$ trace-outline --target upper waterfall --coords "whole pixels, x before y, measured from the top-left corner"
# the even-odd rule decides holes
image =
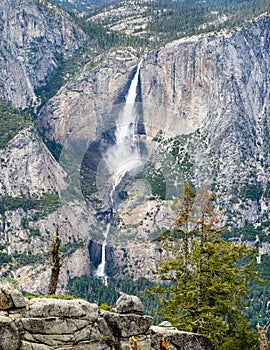
[[[138,115],[135,105],[139,80],[139,76],[142,60],[138,64],[136,72],[131,82],[126,98],[125,104],[122,110],[119,114],[116,122],[115,137],[115,145],[109,149],[106,155],[106,164],[112,177],[111,190],[109,195],[110,199],[110,204],[113,214],[106,226],[106,228],[103,234],[104,238],[102,246],[101,262],[96,271],[96,276],[101,277],[106,285],[107,283],[107,277],[105,272],[106,260],[106,247],[113,217],[117,209],[117,204],[115,200],[115,195],[118,186],[124,177],[128,173],[132,175],[132,171],[143,165],[137,140],[137,131]]]

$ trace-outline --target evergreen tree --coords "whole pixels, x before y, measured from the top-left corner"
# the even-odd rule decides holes
[[[248,349],[258,349],[258,337],[256,331],[252,330],[243,311],[245,306],[244,299],[247,295],[249,281],[255,278],[256,251],[243,245],[224,241],[221,236],[224,230],[218,227],[218,216],[213,207],[215,196],[204,187],[197,195],[190,185],[186,183],[184,193],[174,205],[176,215],[173,221],[173,227],[170,232],[162,235],[158,243],[163,252],[163,256],[158,262],[158,268],[154,272],[162,283],[151,290],[150,294],[158,296],[162,315],[175,326],[180,329],[199,333],[208,336],[216,345],[217,349],[243,350]]]

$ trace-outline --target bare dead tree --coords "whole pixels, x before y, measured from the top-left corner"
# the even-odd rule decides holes
[[[60,241],[59,231],[62,226],[67,222],[65,221],[60,225],[56,225],[56,228],[52,245],[51,250],[51,272],[49,286],[48,291],[48,295],[54,295],[56,292],[59,277],[61,266],[62,268],[62,261],[64,257],[64,254],[60,254],[59,249],[60,251],[61,239]]]

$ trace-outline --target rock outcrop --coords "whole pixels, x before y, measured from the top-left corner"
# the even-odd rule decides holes
[[[136,69],[139,54],[135,50],[129,49],[113,52],[102,60],[98,67],[94,70],[87,66],[82,69],[73,81],[69,82],[61,89],[57,95],[48,102],[40,112],[37,122],[39,129],[43,131],[48,138],[64,145],[69,135],[77,132],[79,136],[84,130],[84,128],[88,128],[88,142],[95,142],[102,134],[107,132],[115,126],[115,119],[120,110],[121,106],[125,101],[125,97],[130,83],[130,80]]]
[[[97,305],[89,303],[83,300],[67,300],[40,298],[26,300],[18,290],[14,289],[9,285],[0,285],[0,350],[93,350],[110,349],[114,350],[129,349],[129,340],[132,336],[137,344],[137,349],[144,350],[160,350],[160,339],[165,337],[171,350],[212,350],[213,346],[209,340],[201,335],[179,331],[171,326],[163,327],[151,326],[152,317],[133,313],[133,306],[128,310],[132,296],[126,296],[126,306],[122,297],[121,303],[124,307],[125,314],[100,310]]]
[[[49,254],[55,229],[54,225],[64,222],[67,214],[63,209],[58,193],[58,188],[60,184],[64,185],[65,173],[51,154],[34,127],[30,126],[22,131],[11,140],[5,149],[0,149],[0,188],[1,212],[0,228],[1,232],[0,242],[1,246],[1,253],[7,256],[13,256],[16,266],[10,275],[17,280],[25,290],[37,293],[47,293],[50,270],[50,258]],[[71,226],[67,223],[60,233],[62,247],[66,247],[66,252],[61,273],[59,286],[63,291],[69,278],[90,273],[90,264],[87,246],[87,242],[89,238],[86,230],[82,230],[82,233],[75,235]],[[5,274],[8,268],[3,261],[0,268],[0,275]],[[79,213],[75,216],[79,226],[84,222]],[[78,212],[78,208],[74,207],[74,212]],[[43,202],[42,206],[38,205],[39,201]]]
[[[34,126],[31,126],[23,130],[12,139],[4,150],[0,149],[1,164],[0,183],[0,195],[8,195],[14,197],[18,197],[25,194],[32,195],[37,195],[41,193],[53,192],[57,191],[58,184],[63,183],[64,174],[60,167],[44,144],[40,136],[35,129]]]

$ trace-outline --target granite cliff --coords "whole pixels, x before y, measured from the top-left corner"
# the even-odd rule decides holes
[[[218,196],[220,209],[225,210],[224,222],[232,226],[242,227],[249,223],[261,228],[259,245],[262,253],[269,252],[268,236],[269,192],[268,170],[269,166],[269,18],[267,14],[233,31],[207,34],[180,40],[158,50],[150,51],[143,55],[136,101],[143,110],[141,139],[149,153],[144,171],[133,181],[127,180],[121,185],[118,209],[112,224],[111,245],[107,250],[111,260],[107,265],[107,273],[113,277],[126,276],[136,278],[149,275],[155,259],[160,253],[153,242],[159,232],[166,229],[167,217],[171,215],[170,205],[173,196],[180,191],[184,181],[191,180],[197,187],[206,182]],[[112,51],[100,58],[101,63],[96,67],[84,65],[40,111],[35,125],[20,132],[1,152],[1,243],[3,258],[2,275],[16,278],[24,289],[45,293],[49,274],[49,253],[55,223],[62,223],[68,216],[69,222],[61,233],[65,257],[59,288],[64,291],[69,278],[93,272],[100,262],[102,235],[110,213],[99,176],[99,166],[107,149],[113,142],[112,134],[117,114],[121,108],[141,55],[135,49],[127,48]],[[52,77],[60,58],[65,59],[84,43],[85,35],[62,11],[42,2],[4,2],[0,4],[2,39],[0,70],[3,81],[0,87],[1,95],[20,108],[38,105],[35,88],[45,85]],[[44,143],[40,133],[52,142],[64,146],[60,162],[56,161]],[[76,143],[80,151],[69,155],[72,167],[67,168],[65,158],[71,145]],[[81,186],[85,174],[91,172],[92,178],[86,177],[86,186]],[[27,207],[20,205],[20,200],[31,199]],[[75,172],[75,188],[68,188]],[[66,206],[67,195],[71,198],[70,205]],[[254,243],[254,235],[247,239]],[[90,156],[85,155],[90,146]]]
[[[10,100],[15,106],[20,108],[33,107],[39,104],[35,91],[38,87],[45,86],[49,81],[55,72],[61,60],[64,60],[71,56],[74,51],[80,47],[86,39],[86,37],[82,30],[72,23],[65,13],[45,1],[15,1],[2,0],[0,6],[0,32],[1,38],[0,51],[0,71],[1,75],[0,90],[0,95],[6,99]]]
[[[0,285],[0,349],[7,350],[66,350],[121,349],[125,350],[132,349],[131,341],[135,342],[137,349],[146,350],[151,349],[156,350],[160,349],[160,339],[165,339],[171,350],[210,350],[214,348],[210,341],[205,337],[195,333],[181,332],[165,322],[159,326],[151,326],[152,317],[144,315],[141,301],[135,296],[122,295],[117,301],[115,310],[111,312],[98,309],[98,305],[89,303],[83,300],[66,300],[39,298],[29,300],[25,299],[19,290],[14,289],[8,285]]]
[[[162,230],[166,229],[166,217],[170,216],[171,195],[180,191],[184,181],[192,181],[197,187],[206,182],[217,195],[220,209],[225,211],[223,222],[232,227],[243,227],[250,224],[261,228],[261,253],[267,252],[269,197],[268,169],[269,165],[269,117],[269,15],[265,15],[234,31],[195,36],[174,42],[159,50],[151,51],[143,56],[137,101],[142,107],[145,132],[145,143],[152,153],[142,177],[137,179],[133,185],[127,183],[122,189],[129,195],[119,206],[112,231],[112,241],[122,241],[128,251],[129,258],[134,262],[130,265],[141,268],[129,268],[127,272],[136,278],[141,273],[146,276],[157,252],[148,242]],[[115,110],[121,109],[121,104],[139,60],[137,53],[129,50],[118,50],[104,59],[99,67],[92,71],[83,70],[76,79],[66,85],[42,110],[38,119],[39,128],[52,140],[64,144],[71,133],[76,138],[85,125],[89,126],[88,141],[99,143],[101,138],[105,143],[110,143],[111,131],[115,125]],[[97,218],[99,212],[107,213],[106,201],[102,205],[103,195],[99,189],[94,188],[90,195],[89,210]],[[153,194],[159,194],[154,188],[158,181],[163,182],[163,199],[149,200]],[[129,261],[124,258],[123,251],[115,251],[115,262],[124,261],[124,266]],[[92,226],[91,230],[97,242],[102,235],[96,227]],[[96,171],[105,152],[92,161]],[[254,234],[247,239],[253,241],[257,238]]]

